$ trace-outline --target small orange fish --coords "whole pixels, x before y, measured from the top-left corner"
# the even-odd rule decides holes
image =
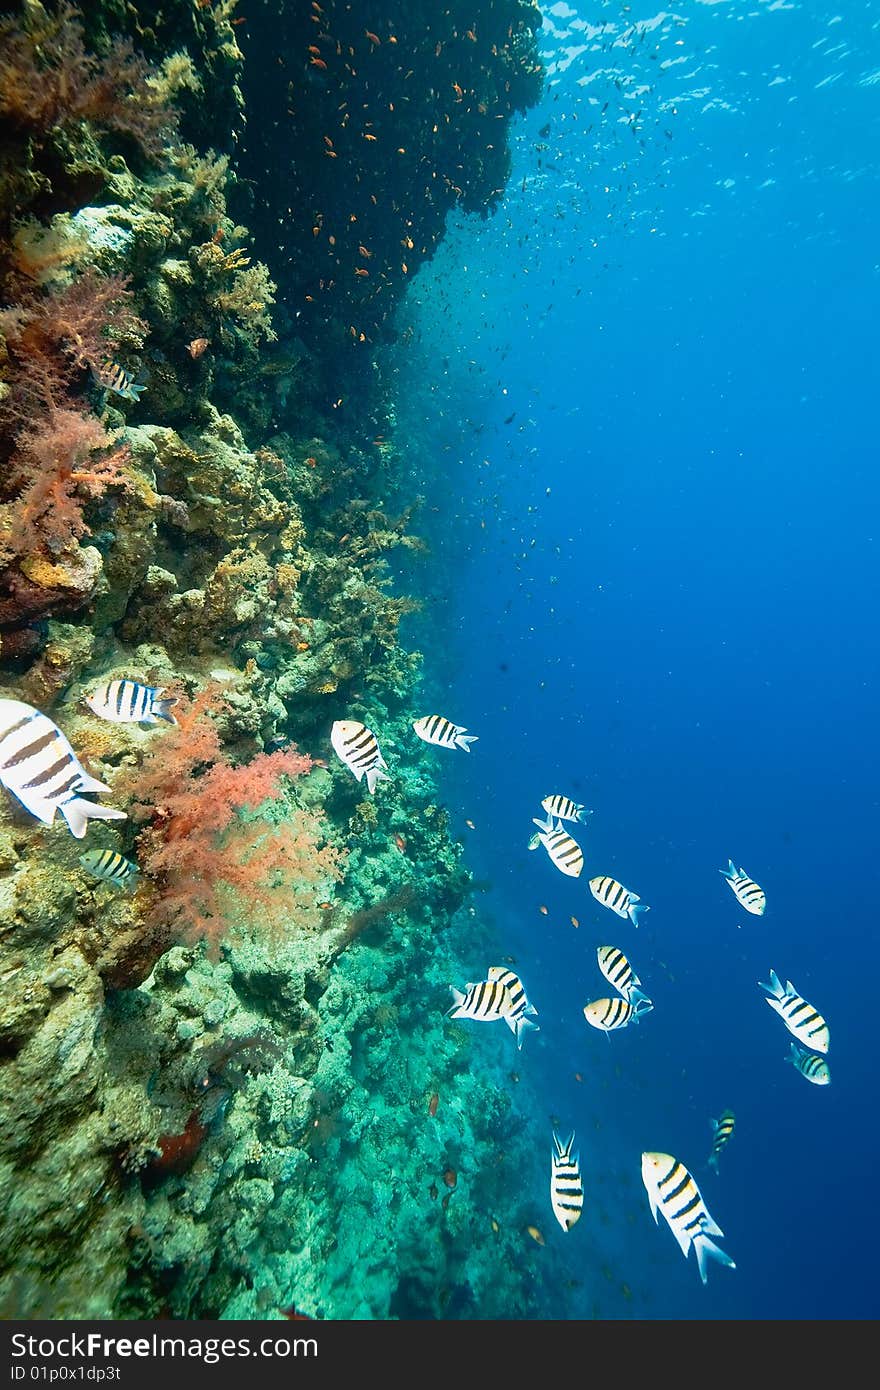
[[[439,1093],[433,1093],[430,1098],[428,1106],[428,1114],[432,1117],[436,1116],[439,1102]]]
[[[451,1189],[455,1189],[457,1182],[457,1174],[455,1170],[450,1168],[445,1171],[443,1175],[443,1180],[447,1187]]]
[[[357,277],[363,278],[369,276],[369,271],[365,268],[361,267],[357,267],[354,272]]]
[[[211,240],[213,244],[219,244],[223,239],[225,234],[223,226],[218,226],[212,235]]]
[[[372,257],[372,252],[368,250],[365,246],[359,244],[358,251],[361,256],[368,259]]]
[[[573,927],[578,928],[579,926],[579,921],[573,914],[570,918],[571,923]]]
[[[320,69],[325,70],[327,69],[327,64],[323,59],[312,56],[310,59],[310,64]]]
[[[290,1320],[314,1320],[311,1316],[297,1310],[293,1304],[286,1308],[280,1310],[283,1316]]]
[[[583,1083],[583,1077],[581,1073],[575,1071],[574,1075],[574,1079],[579,1083]]]
[[[543,1246],[545,1245],[545,1241],[543,1235],[537,1227],[531,1225],[527,1227],[527,1232],[538,1245]]]
[[[319,910],[326,911],[332,909],[332,903],[328,902],[323,902],[318,904]]]
[[[194,361],[200,358],[208,346],[210,341],[206,338],[202,337],[193,339],[186,347]]]
[[[317,465],[317,460],[315,457],[311,456],[306,458],[305,462],[307,466],[314,467]]]
[[[374,45],[379,46],[381,41],[377,35],[368,30],[365,30],[366,36],[370,42]]]
[[[369,133],[364,133],[363,138],[368,141],[372,142],[376,142],[378,138],[374,135]]]
[[[406,848],[406,839],[401,833],[395,833],[394,837],[394,842],[399,851],[404,852]]]
[[[309,45],[308,48],[309,53],[315,56],[320,56],[320,50],[317,46],[313,45]]]
[[[539,910],[542,915],[548,915],[548,908],[544,905],[540,905]]]
[[[471,830],[475,830],[475,824],[471,819],[466,819],[465,823],[467,827],[471,829]]]

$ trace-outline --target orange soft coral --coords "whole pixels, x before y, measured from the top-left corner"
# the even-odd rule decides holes
[[[145,824],[138,841],[138,858],[144,874],[157,890],[150,916],[152,928],[161,927],[171,939],[206,939],[215,950],[233,922],[246,920],[272,930],[287,921],[296,902],[313,887],[340,875],[338,851],[324,841],[322,817],[285,802],[282,817],[271,821],[259,810],[281,796],[282,777],[295,778],[309,770],[312,760],[292,747],[256,757],[247,765],[233,766],[225,753],[209,711],[217,708],[218,694],[211,688],[198,696],[189,709],[174,709],[179,725],[158,737],[132,787],[132,818]]]

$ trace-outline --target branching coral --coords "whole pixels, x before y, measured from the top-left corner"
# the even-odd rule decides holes
[[[218,691],[210,687],[177,714],[178,727],[165,733],[154,751],[148,754],[131,787],[133,819],[144,824],[138,840],[140,868],[157,889],[149,920],[180,939],[206,939],[215,950],[236,920],[255,922],[271,930],[288,921],[299,897],[315,897],[314,888],[340,876],[339,854],[332,845],[322,844],[323,822],[316,814],[285,804],[283,816],[274,822],[256,812],[280,793],[282,777],[296,778],[311,768],[311,759],[292,748],[257,755],[248,765],[234,766],[221,746],[219,731],[210,714],[218,705]]]

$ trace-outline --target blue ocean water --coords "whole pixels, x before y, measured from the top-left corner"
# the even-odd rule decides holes
[[[425,667],[439,709],[480,737],[471,755],[447,758],[445,796],[485,891],[478,901],[520,972],[541,1022],[517,1060],[546,1105],[534,1118],[536,1144],[550,1154],[552,1124],[578,1135],[586,1196],[583,1221],[563,1235],[548,1212],[543,1234],[562,1252],[585,1317],[815,1319],[876,1317],[874,1157],[877,1139],[873,981],[877,972],[877,510],[880,499],[874,438],[880,274],[871,208],[877,203],[877,5],[834,8],[719,2],[656,14],[617,4],[546,8],[542,48],[549,72],[544,101],[517,125],[511,183],[499,212],[485,224],[463,219],[416,283],[404,317],[411,348],[401,426],[411,428],[433,554]],[[642,1150],[668,1151],[693,1171],[737,1270],[711,1264],[706,1288],[662,1221],[655,1228],[639,1173]],[[817,1007],[831,1025],[830,1087],[812,1086],[786,1062],[791,1038],[757,986],[772,968]],[[596,965],[596,945],[609,943],[626,952],[656,1006],[637,1026],[605,1038],[584,1023],[583,1004],[608,991]],[[595,812],[575,833],[587,857],[580,880],[565,879],[528,840],[543,796],[562,791]],[[638,931],[592,901],[586,880],[599,872],[615,876],[651,906]],[[767,890],[766,915],[749,917],[718,872],[732,858]],[[712,1175],[710,1118],[733,1109],[737,1128]]]

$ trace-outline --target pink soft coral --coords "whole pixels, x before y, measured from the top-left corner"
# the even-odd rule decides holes
[[[293,748],[257,755],[248,765],[233,766],[224,752],[210,711],[217,708],[218,692],[211,687],[197,697],[188,709],[174,709],[179,726],[158,736],[132,788],[132,819],[146,824],[138,839],[138,858],[144,874],[158,890],[150,916],[150,926],[182,940],[206,939],[215,951],[233,920],[249,920],[273,931],[286,923],[292,910],[314,887],[340,875],[340,853],[331,845],[322,843],[325,828],[319,815],[284,803],[282,819],[270,820],[259,809],[280,796],[282,777],[297,778],[312,766],[311,759]]]

